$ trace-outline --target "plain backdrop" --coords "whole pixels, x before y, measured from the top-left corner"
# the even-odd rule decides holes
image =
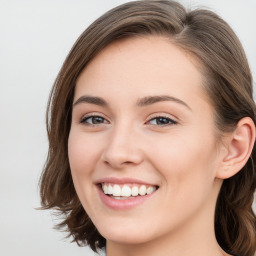
[[[47,140],[45,126],[45,113],[49,91],[60,68],[69,50],[77,38],[91,22],[110,8],[128,1],[115,0],[5,0],[0,0],[0,121],[0,153],[1,157],[0,199],[1,210],[0,221],[0,247],[1,255],[8,256],[32,255],[41,256],[50,256],[57,255],[68,256],[72,255],[81,256],[88,256],[95,255],[87,248],[80,248],[69,240],[63,239],[65,235],[52,229],[54,217],[48,212],[35,210],[40,204],[38,182],[47,153]],[[221,15],[233,28],[243,43],[255,80],[256,74],[256,22],[255,18],[256,8],[256,0],[183,0],[182,3],[189,7],[209,7]]]

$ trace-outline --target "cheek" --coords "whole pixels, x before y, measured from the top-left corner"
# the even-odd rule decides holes
[[[155,167],[163,176],[163,181],[168,184],[167,188],[173,191],[171,193],[177,193],[187,191],[193,188],[196,190],[205,189],[209,188],[209,184],[214,181],[214,161],[216,153],[214,145],[214,139],[212,135],[208,136],[198,132],[194,132],[193,135],[183,133],[182,136],[175,134],[168,139],[158,140],[158,143],[154,143],[154,147],[150,153],[153,158],[152,162],[154,163]]]
[[[98,144],[92,139],[90,139],[90,136],[86,136],[82,133],[71,129],[68,142],[68,151],[70,166],[72,173],[76,174],[77,175],[87,175],[92,171],[92,167],[95,163],[97,160],[100,150]]]
[[[71,129],[68,142],[68,153],[71,172],[74,185],[78,196],[83,205],[87,205],[90,200],[87,200],[92,197],[92,193],[94,186],[92,182],[92,178],[93,172],[98,161],[100,153],[99,144],[97,143],[91,137],[93,136],[85,136],[85,134],[75,129]]]
[[[165,225],[168,227],[177,225],[184,220],[210,203],[215,194],[213,190],[214,182],[214,156],[215,152],[213,140],[205,138],[205,143],[199,143],[198,136],[194,135],[193,138],[184,136],[180,137],[177,136],[169,141],[160,141],[154,145],[151,153],[153,166],[162,175],[162,203],[159,207],[160,217],[161,218],[166,220]],[[176,224],[171,221],[174,219],[176,220]]]
[[[91,216],[93,212],[98,210],[94,203],[97,201],[95,190],[96,189],[92,178],[94,173],[95,167],[98,164],[101,150],[98,142],[97,144],[94,137],[87,134],[87,135],[80,131],[76,129],[71,129],[68,142],[68,153],[71,172],[74,185],[77,194],[84,208],[89,216]]]

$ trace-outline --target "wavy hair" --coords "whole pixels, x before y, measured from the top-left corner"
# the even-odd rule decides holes
[[[203,68],[202,72],[205,79],[204,87],[215,110],[215,122],[220,134],[227,132],[234,128],[240,119],[244,117],[250,117],[256,124],[256,115],[255,104],[253,100],[253,82],[246,56],[239,40],[228,24],[216,14],[210,11],[201,9],[187,10],[177,2],[165,0],[131,1],[109,11],[94,22],[81,34],[68,55],[54,83],[49,99],[47,111],[47,128],[49,143],[48,155],[40,181],[41,204],[43,209],[54,209],[63,216],[63,221],[55,226],[60,229],[65,229],[78,245],[89,245],[94,251],[105,247],[106,241],[99,233],[83,208],[76,193],[72,180],[68,157],[68,140],[71,123],[72,105],[76,81],[79,75],[88,63],[105,47],[115,40],[142,35],[158,35],[168,37],[173,44],[187,52],[199,60]],[[217,241],[224,250],[235,255],[253,256],[256,250],[256,218],[252,208],[253,198],[256,186],[256,173],[254,167],[256,159],[256,152],[254,148],[251,157],[241,171],[234,176],[224,181],[217,200],[215,215],[215,230]]]

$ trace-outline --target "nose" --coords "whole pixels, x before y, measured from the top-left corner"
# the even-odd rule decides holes
[[[110,166],[114,169],[118,170],[124,168],[128,166],[132,166],[140,164],[143,160],[142,150],[139,148],[138,137],[133,129],[124,126],[122,127],[117,127],[112,130],[102,155],[102,159],[104,163]]]

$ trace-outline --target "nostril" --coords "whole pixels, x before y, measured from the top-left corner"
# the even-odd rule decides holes
[[[104,163],[109,166],[115,167],[117,168],[122,167],[126,165],[131,165],[136,164],[131,161],[117,162],[119,163],[115,162],[112,162],[105,160]]]
[[[134,164],[130,161],[126,161],[121,164]]]

